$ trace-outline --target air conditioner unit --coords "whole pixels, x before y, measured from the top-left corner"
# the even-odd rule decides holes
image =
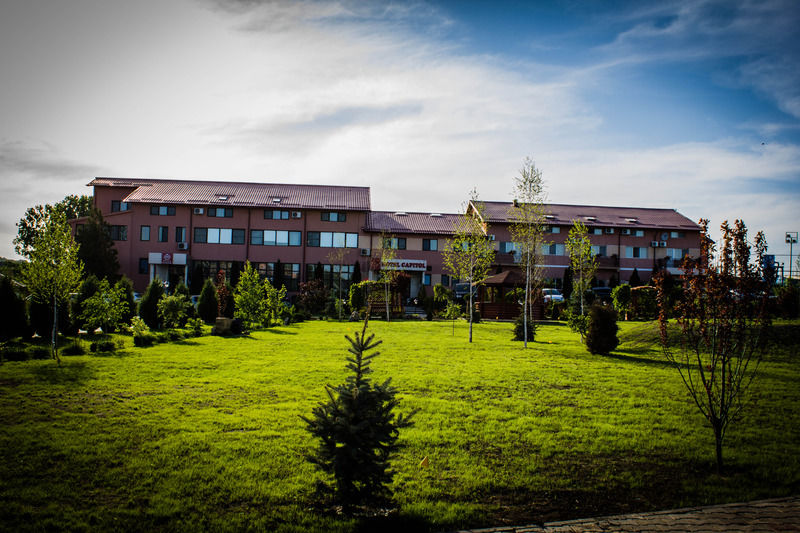
[[[659,247],[659,242],[657,241],[651,241],[650,246],[651,247],[655,248]]]
[[[299,211],[292,211],[291,216],[293,218],[298,219],[302,217],[302,213]]]
[[[196,207],[193,209],[193,213],[196,215],[203,215],[204,213],[204,208],[200,207]]]
[[[178,249],[181,250],[188,250],[188,243],[186,242],[179,242],[178,245]]]
[[[663,248],[667,247],[667,242],[665,241],[660,241],[658,245],[658,246]]]
[[[631,230],[626,228],[621,230],[622,235],[631,235]]]
[[[360,252],[361,256],[370,256],[371,254],[371,250],[369,249],[361,249]]]
[[[614,228],[606,228],[605,231],[606,234],[613,234],[614,232]]]

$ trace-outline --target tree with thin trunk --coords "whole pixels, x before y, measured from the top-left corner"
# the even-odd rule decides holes
[[[523,335],[524,347],[527,349],[528,331],[534,329],[532,307],[534,298],[541,288],[543,280],[543,272],[541,266],[541,247],[546,244],[544,238],[545,209],[544,205],[545,199],[544,184],[541,170],[537,169],[534,162],[530,158],[526,158],[519,172],[519,176],[514,179],[514,192],[515,199],[508,214],[513,222],[510,227],[511,236],[520,258],[519,264],[525,275],[525,283],[523,307]]]
[[[768,312],[768,283],[764,280],[763,260],[767,247],[763,233],[759,232],[755,239],[756,261],[751,262],[746,225],[738,219],[732,229],[726,221],[722,225],[722,246],[718,258],[714,257],[715,245],[708,235],[708,220],[701,220],[701,245],[699,258],[695,261],[685,257],[681,279],[685,289],[675,305],[676,322],[680,334],[677,342],[669,334],[668,295],[662,274],[657,280],[661,341],[665,356],[677,369],[692,399],[714,432],[717,471],[722,474],[723,466],[722,444],[730,423],[737,419],[764,352],[770,320]]]
[[[586,324],[585,293],[590,287],[597,268],[596,259],[592,253],[591,244],[586,226],[579,220],[573,220],[573,226],[570,230],[565,245],[570,257],[570,264],[573,275],[573,298],[578,298],[580,315],[573,317],[572,326],[579,331],[583,341],[586,331]]]
[[[43,228],[35,236],[27,253],[30,261],[23,270],[23,279],[34,300],[38,302],[53,305],[53,322],[51,342],[52,357],[60,364],[57,348],[58,324],[58,307],[69,299],[71,293],[77,290],[84,267],[78,257],[79,246],[74,240],[65,214],[59,210],[53,210]]]
[[[446,269],[455,277],[469,283],[468,313],[469,327],[469,343],[473,338],[473,289],[483,283],[487,276],[495,256],[495,251],[491,241],[487,238],[488,226],[485,221],[483,206],[478,200],[477,192],[474,188],[471,192],[471,198],[465,209],[465,213],[458,218],[453,227],[454,234],[453,238],[445,242],[442,251],[443,262]]]
[[[338,313],[338,320],[342,321],[342,313],[343,309],[342,300],[343,282],[344,282],[342,273],[344,260],[348,251],[342,247],[337,247],[330,252],[327,257],[331,264],[333,270],[333,265],[338,266],[338,278],[337,282],[338,302],[336,306]]]
[[[393,244],[397,240],[392,236],[381,234],[381,245],[379,271],[379,279],[384,285],[384,291],[386,318],[388,323],[390,320],[390,307],[391,287],[395,282],[399,273],[398,267],[394,262],[397,256]]]

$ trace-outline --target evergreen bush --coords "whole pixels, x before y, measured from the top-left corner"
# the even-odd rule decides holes
[[[524,318],[523,313],[521,313],[515,320],[514,335],[513,340],[518,341],[523,341],[525,335],[524,331],[525,329]],[[534,341],[535,335],[535,325],[529,316],[527,324],[527,341],[530,342]]]
[[[12,283],[8,277],[2,277],[0,280],[0,341],[6,341],[12,338],[23,336],[27,336],[28,329],[26,308],[24,300],[19,296],[14,288]]]
[[[413,412],[408,416],[395,415],[394,410],[399,401],[389,379],[382,384],[373,384],[366,376],[372,372],[369,364],[380,352],[368,353],[380,345],[382,341],[374,341],[374,334],[366,336],[368,317],[361,333],[355,332],[355,339],[345,336],[350,343],[347,369],[352,372],[341,385],[334,387],[326,386],[328,399],[313,409],[311,418],[301,417],[306,423],[308,431],[319,440],[316,450],[306,458],[325,473],[333,477],[333,496],[348,510],[357,504],[366,505],[382,503],[391,497],[390,486],[393,475],[389,462],[400,447],[397,441],[400,429],[410,426]]]
[[[592,354],[598,354],[607,355],[618,346],[619,342],[617,336],[618,328],[616,320],[618,315],[611,307],[599,304],[595,304],[591,308],[589,313],[587,330],[585,338],[585,342],[588,349]]]
[[[206,323],[209,324],[214,322],[218,311],[218,303],[216,289],[211,279],[206,279],[203,285],[198,302],[197,313],[202,320]]]
[[[164,294],[164,290],[162,281],[155,277],[146,289],[145,293],[140,302],[139,307],[139,315],[150,329],[159,329],[160,323],[158,313],[158,303]]]

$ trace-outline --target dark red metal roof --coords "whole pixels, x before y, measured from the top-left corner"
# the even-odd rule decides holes
[[[452,235],[454,224],[461,215],[451,214],[407,212],[372,211],[368,214],[366,232],[379,232],[402,234],[408,233],[415,234],[429,234]]]
[[[358,187],[323,185],[277,184],[177,180],[137,179],[98,177],[88,184],[92,186],[123,187],[137,187],[122,201],[134,203],[147,203],[244,206],[263,207],[268,206],[294,208],[370,211],[370,187]]]
[[[545,204],[545,212],[548,216],[546,223],[552,225],[572,225],[574,220],[579,220],[589,227],[652,228],[696,230],[700,229],[697,224],[673,209],[574,205],[558,204]],[[489,223],[509,223],[514,221],[511,212],[513,203],[509,202],[482,202],[485,217]]]

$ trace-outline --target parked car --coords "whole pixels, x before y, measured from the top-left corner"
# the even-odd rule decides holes
[[[544,303],[555,302],[563,302],[564,300],[563,294],[561,293],[559,289],[551,288],[546,288],[542,290]]]
[[[612,303],[612,296],[611,298],[612,289],[609,287],[596,287],[591,289],[594,294],[597,301],[608,304]]]

